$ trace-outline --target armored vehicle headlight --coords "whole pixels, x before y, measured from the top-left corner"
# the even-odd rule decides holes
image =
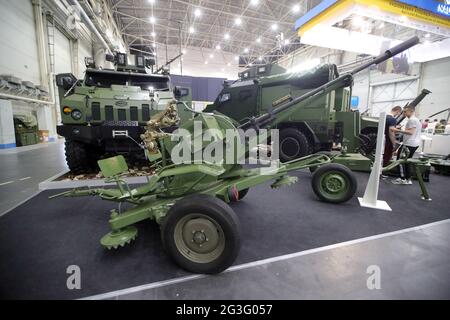
[[[73,110],[71,113],[72,118],[75,120],[80,120],[82,116],[82,112],[79,110]]]
[[[69,114],[73,111],[72,110],[71,108],[66,106],[66,107],[63,108],[63,113],[65,114]]]

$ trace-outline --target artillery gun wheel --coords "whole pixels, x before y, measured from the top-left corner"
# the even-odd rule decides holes
[[[351,170],[344,166],[344,165],[332,163],[319,167],[314,173],[312,177],[312,187],[314,192],[320,200],[332,203],[340,203],[345,202],[352,198],[356,191],[357,187],[357,182],[355,177]]]
[[[309,155],[313,152],[313,148],[305,134],[300,131],[296,128],[286,128],[281,130],[279,139],[280,141],[280,148],[279,152],[281,161],[285,162]]]
[[[235,213],[226,203],[212,196],[198,194],[185,197],[177,202],[169,211],[164,219],[161,227],[162,241],[165,248],[169,255],[179,266],[188,271],[196,273],[216,274],[225,270],[234,262],[238,254],[240,247],[239,222]]]
[[[93,156],[94,153],[84,144],[76,141],[70,140],[66,140],[65,145],[65,149],[66,161],[71,172],[75,174],[81,174],[89,172],[96,167],[96,160]]]

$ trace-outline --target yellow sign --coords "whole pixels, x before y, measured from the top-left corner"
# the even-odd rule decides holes
[[[437,26],[446,28],[450,28],[450,19],[446,19],[430,12],[405,4],[392,0],[342,0],[333,5],[319,14],[299,28],[298,31],[299,36],[301,36],[308,30],[315,26],[347,11],[350,11],[354,5],[362,5],[372,9],[375,8],[379,10],[406,17]]]

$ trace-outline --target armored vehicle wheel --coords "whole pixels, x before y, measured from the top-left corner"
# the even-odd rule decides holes
[[[307,137],[302,132],[295,128],[286,128],[281,130],[280,135],[280,148],[279,152],[281,161],[284,162],[290,161],[298,158],[306,156],[312,153],[312,147]]]
[[[89,172],[96,167],[96,160],[85,144],[75,141],[70,140],[66,140],[65,145],[65,151],[66,159],[68,166],[72,173],[76,174],[80,174]]]
[[[224,202],[214,197],[206,195],[192,195],[179,200],[169,211],[163,221],[161,230],[163,244],[170,257],[181,267],[189,272],[212,274],[220,273],[229,267],[236,260],[240,247],[239,222],[233,210]]]
[[[357,187],[357,181],[352,171],[343,165],[339,164],[327,164],[320,167],[313,173],[312,180],[312,187],[314,192],[320,200],[332,203],[340,203],[345,202],[352,198],[356,191]]]
[[[360,135],[361,141],[360,153],[365,156],[372,160],[374,160],[376,148],[377,138],[377,133],[373,132],[368,133],[364,135],[364,134]]]

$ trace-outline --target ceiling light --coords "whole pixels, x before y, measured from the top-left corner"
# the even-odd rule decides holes
[[[152,45],[153,48],[156,48],[156,44],[154,42]],[[155,54],[154,53],[154,55],[155,55]]]
[[[257,58],[259,59],[257,60],[262,61],[263,58],[261,56]]]
[[[221,50],[221,46],[220,45],[216,45],[215,49],[217,50]]]
[[[249,51],[248,47],[247,49],[246,47],[244,50],[245,53],[248,53]]]
[[[184,55],[188,52],[184,49],[181,51],[183,55]]]
[[[261,37],[258,37],[256,40],[257,43],[260,43],[261,41]]]
[[[254,65],[251,63],[247,66],[252,67]]]
[[[220,70],[223,72],[226,70],[223,68]]]
[[[148,0],[149,3],[153,5],[155,2],[155,0]]]
[[[234,59],[236,61],[240,60],[239,59],[239,56],[235,56]]]
[[[149,19],[149,20],[151,24],[155,24],[156,22],[156,21],[155,17],[151,16]]]
[[[255,6],[259,4],[259,0],[251,0],[250,3],[251,5]]]
[[[289,39],[285,39],[284,41],[284,45],[289,45],[290,44],[290,40]]]
[[[194,16],[196,17],[200,17],[202,13],[200,9],[198,8],[197,7],[194,11]]]
[[[227,63],[227,66],[231,66],[231,63]]]
[[[214,58],[214,55],[212,54],[209,55],[210,58]]]
[[[224,35],[224,39],[228,40],[229,38],[230,40],[230,36],[229,33],[227,33]]]
[[[205,65],[209,64],[208,63],[208,61],[205,61]]]
[[[190,27],[189,29],[189,33],[191,33],[191,34],[195,32],[195,31],[194,27]]]
[[[274,31],[276,31],[278,29],[278,25],[275,23],[271,25],[271,29]]]
[[[156,33],[155,32],[151,32],[151,36],[154,37],[156,37]]]
[[[292,10],[294,13],[298,13],[300,10],[300,6],[299,4],[295,4],[292,8]]]
[[[239,26],[240,24],[241,26],[242,22],[241,18],[236,18],[235,20],[235,24]]]
[[[426,38],[430,38],[431,35],[428,33],[423,36]]]

